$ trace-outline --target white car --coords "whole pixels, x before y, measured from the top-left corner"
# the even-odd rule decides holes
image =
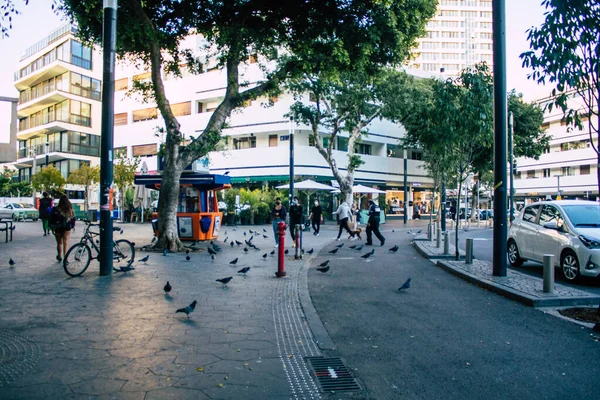
[[[5,219],[10,219],[14,221],[23,221],[27,219],[31,219],[33,221],[37,221],[39,218],[39,214],[38,210],[31,205],[23,203],[6,203],[0,206],[0,220]]]
[[[548,254],[554,255],[554,264],[561,269],[563,274],[567,280],[574,281],[581,276],[598,277],[600,273],[600,204],[592,201],[567,200],[537,202],[526,206],[509,228],[507,248],[509,264],[513,266],[519,266],[525,261],[543,262],[543,255]]]

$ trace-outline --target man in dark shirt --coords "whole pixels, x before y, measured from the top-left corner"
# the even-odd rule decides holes
[[[385,243],[385,239],[379,230],[380,214],[380,209],[378,205],[371,199],[369,202],[369,217],[366,230],[367,237],[367,241],[366,245],[372,245],[372,234],[374,233],[380,241],[382,247]]]
[[[287,211],[285,207],[281,203],[280,197],[276,198],[276,203],[275,207],[271,210],[272,224],[275,241],[275,247],[278,247],[279,244],[278,225],[279,222],[285,222],[286,217],[287,215]]]
[[[51,233],[49,225],[50,212],[52,208],[52,199],[47,192],[43,192],[42,197],[39,202],[39,217],[42,221],[44,236],[46,236]]]
[[[320,231],[320,227],[322,215],[322,210],[318,200],[317,199],[314,201],[314,205],[311,211],[310,218],[312,223],[313,233],[316,236],[318,236]]]
[[[290,217],[290,232],[293,242],[292,247],[295,247],[295,239],[296,241],[295,232],[295,225],[300,225],[302,222],[302,215],[303,209],[299,202],[299,199],[296,197],[294,197],[291,204],[289,213]]]

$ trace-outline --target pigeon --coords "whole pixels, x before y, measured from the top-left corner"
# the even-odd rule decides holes
[[[224,278],[215,280],[218,282],[220,282],[224,285],[227,285],[233,278],[234,277],[228,277]]]
[[[275,250],[274,250],[270,252],[270,255],[274,255],[275,254]]]
[[[411,282],[411,278],[406,279],[408,280],[397,290],[401,291],[401,290],[410,288]]]
[[[234,241],[230,242],[230,246],[233,247],[234,247],[234,242],[232,242]]]
[[[237,264],[238,260],[238,258],[235,259],[229,262],[231,263],[228,264],[233,265]]]
[[[362,245],[359,246],[354,249],[357,251],[358,251],[362,250],[364,246]]]
[[[138,262],[142,262],[146,263],[149,259],[149,255],[147,255],[147,256],[138,260]]]
[[[216,258],[217,257],[213,254],[212,256],[211,254],[211,259],[214,261]]]
[[[130,271],[135,270],[135,268],[130,266],[121,266],[120,268],[120,272],[124,272],[125,273]]]
[[[339,248],[336,247],[336,248],[328,252],[328,253],[332,254],[336,254],[338,252]]]
[[[309,254],[313,254],[314,250],[312,247],[311,249],[306,252]]]
[[[169,293],[171,291],[172,287],[169,282],[168,280],[167,282],[163,289],[165,293]]]
[[[344,245],[344,243],[342,243],[336,246],[338,249],[343,247]]]
[[[248,251],[249,251],[247,247],[243,247],[245,248],[243,249],[246,254]]]
[[[243,245],[242,244],[242,242],[240,242],[237,240],[234,242],[239,246]]]
[[[393,245],[393,247],[388,250],[392,252],[397,252],[399,248],[396,244],[394,247]]]
[[[190,261],[191,257],[188,255],[186,255],[186,261]]]
[[[373,255],[375,250],[373,248],[372,251],[361,256],[362,258],[367,259]]]
[[[9,264],[11,267],[15,265],[16,264],[14,260],[11,258],[10,257]]]
[[[422,233],[422,230],[420,230],[415,233],[419,234]]]
[[[163,256],[166,256],[168,252],[168,249],[165,248],[163,252]]]
[[[323,267],[327,266],[330,261],[331,260],[328,260],[324,262],[319,265],[319,267]]]
[[[207,247],[207,249],[208,253],[212,255],[216,255],[217,253],[213,248],[209,247]]]
[[[197,302],[195,299],[189,306],[176,310],[176,313],[180,313],[181,312],[186,314],[189,319],[190,317],[190,315],[194,310],[197,303]]]
[[[268,236],[267,235],[263,235],[264,240],[265,239],[268,239]]]
[[[212,246],[213,250],[216,250],[214,251],[218,252],[222,251],[222,248],[218,245],[215,243],[214,242]]]
[[[253,231],[251,230],[247,231],[250,233],[248,234],[253,234]]]
[[[266,259],[268,255],[267,253],[264,253],[262,257],[264,258],[262,259]]]
[[[357,246],[357,245],[353,245],[348,247],[351,249],[355,249]]]
[[[151,243],[152,244],[153,244],[157,241],[157,237],[155,236],[153,236]]]
[[[249,239],[248,241],[251,242],[253,240],[254,236],[252,235]]]
[[[263,227],[263,232],[267,233],[266,232],[268,231],[264,228]]]
[[[287,255],[289,252],[289,250],[287,249],[283,252]]]
[[[330,268],[330,266],[325,266],[327,267],[320,268],[316,268],[316,270],[321,272],[324,273],[328,272]]]
[[[246,236],[246,232],[243,232],[243,235]]]
[[[250,267],[246,267],[242,268],[242,269],[238,271],[238,273],[242,273],[242,274],[246,275],[246,274],[250,269]]]
[[[223,175],[229,175],[230,171],[226,171]]]
[[[253,246],[253,248],[257,251],[261,251],[261,249],[256,246]]]
[[[395,231],[396,230],[392,229],[392,232],[395,233]]]
[[[227,243],[228,239],[228,238],[227,236],[224,240],[224,243]]]
[[[189,254],[190,252],[189,248],[188,250],[185,251],[186,254]]]

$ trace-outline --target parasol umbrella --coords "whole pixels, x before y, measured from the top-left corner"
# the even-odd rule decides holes
[[[307,213],[309,213],[310,196],[320,190],[331,191],[335,189],[334,187],[314,181],[309,179],[299,182],[294,182],[294,189],[297,190],[307,191]],[[281,185],[276,187],[278,189],[289,189],[290,184]]]

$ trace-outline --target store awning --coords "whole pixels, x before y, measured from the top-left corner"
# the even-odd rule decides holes
[[[201,188],[206,190],[219,189],[231,183],[231,178],[225,175],[205,174],[189,173],[181,174],[180,185],[190,185],[196,187],[200,186]],[[137,185],[143,185],[148,188],[155,189],[161,185],[162,181],[162,175],[153,175],[136,175],[133,182]]]

